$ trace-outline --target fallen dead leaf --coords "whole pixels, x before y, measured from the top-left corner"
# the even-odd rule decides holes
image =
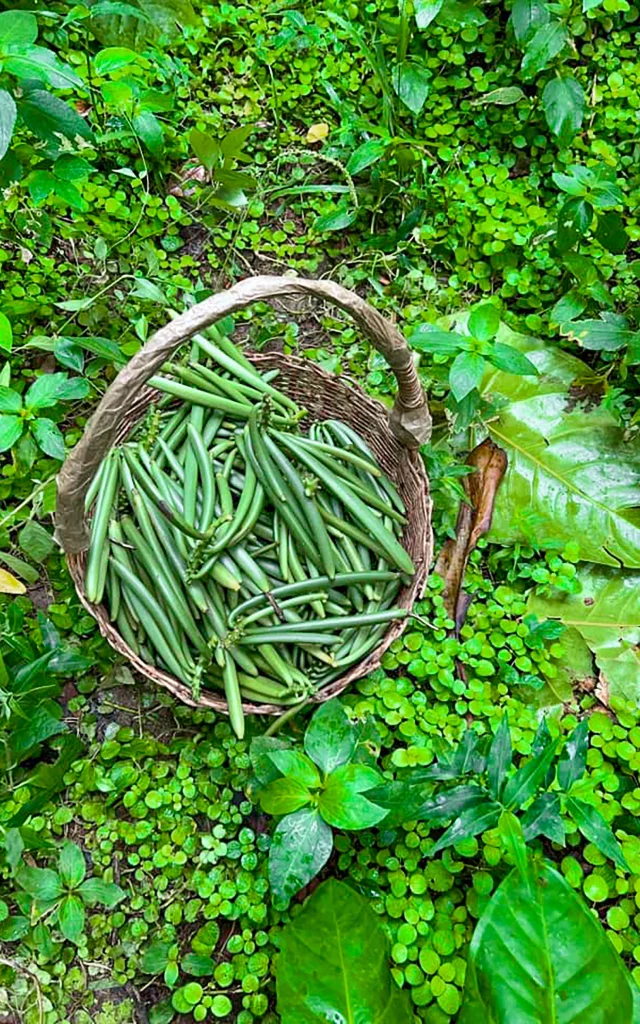
[[[14,595],[21,595],[27,592],[25,585],[8,571],[0,568],[0,593]]]
[[[329,124],[322,122],[311,126],[307,132],[306,137],[306,142],[312,144],[323,141],[329,135]]]
[[[469,557],[479,539],[490,528],[496,494],[507,467],[507,454],[490,439],[486,439],[470,453],[466,463],[476,470],[464,478],[464,486],[470,501],[461,503],[456,526],[456,539],[446,541],[437,559],[435,570],[445,581],[443,597],[448,614],[455,620],[457,633],[464,623],[470,599],[462,590],[464,575]]]

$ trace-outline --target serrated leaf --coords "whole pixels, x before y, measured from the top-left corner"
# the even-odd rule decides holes
[[[623,572],[592,565],[578,567],[578,579],[582,588],[578,594],[531,595],[527,607],[538,616],[558,619],[579,632],[593,653],[604,684],[603,699],[620,698],[640,702],[640,573]]]
[[[477,926],[471,942],[463,1006],[457,1024],[497,1024],[526,1021],[535,1024],[575,1024],[581,1021],[606,1021],[610,1024],[631,1024],[633,1000],[630,977],[600,924],[580,897],[575,894],[565,879],[549,865],[538,866],[532,886],[523,881],[515,870],[502,882],[492,897]]]
[[[586,98],[581,85],[575,78],[569,76],[550,79],[544,89],[542,95],[542,103],[547,124],[562,146],[568,146],[581,127],[586,107]]]
[[[45,417],[40,417],[31,423],[31,432],[35,438],[40,448],[48,455],[53,458],[63,461],[66,456],[66,450],[64,442],[64,437],[56,424],[51,420]]]
[[[279,907],[286,907],[291,897],[312,880],[324,866],[329,858],[333,847],[333,832],[315,809],[305,807],[283,818],[274,831],[269,852],[269,880],[272,891]]]
[[[544,0],[515,0],[511,13],[510,19],[516,39],[520,44],[524,44],[539,28],[547,24],[550,19],[550,13]]]
[[[538,29],[528,43],[522,60],[521,69],[522,74],[531,78],[539,73],[558,55],[568,42],[569,38],[567,29],[561,21],[553,21]]]
[[[21,866],[16,871],[14,877],[17,884],[40,903],[50,903],[60,897],[63,891],[58,875],[52,869],[44,869],[28,866]]]
[[[46,90],[31,90],[21,99],[19,107],[20,115],[27,127],[45,141],[56,143],[58,134],[72,141],[77,137],[89,140],[94,136],[91,125],[66,102]]]
[[[83,80],[51,50],[38,46],[26,45],[12,46],[11,53],[3,58],[3,70],[16,76],[21,79],[36,79],[56,88],[67,89],[73,86],[85,91],[86,86]]]
[[[459,353],[454,360],[449,372],[449,382],[453,396],[458,402],[462,401],[465,397],[480,386],[483,377],[485,365],[485,359],[476,352],[469,351]]]
[[[624,325],[605,320],[590,319],[581,321],[574,321],[567,327],[566,334],[579,345],[586,350],[603,351],[616,351],[630,343],[634,337],[634,332],[630,330]]]
[[[389,968],[389,944],[369,901],[338,880],[332,878],[317,888],[300,912],[282,929],[276,973],[277,1008],[282,1024],[317,1024],[321,1021],[334,1021],[343,1024],[411,1024],[413,1016],[409,994],[397,988]]]

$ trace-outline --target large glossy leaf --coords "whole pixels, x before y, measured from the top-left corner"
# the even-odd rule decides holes
[[[471,942],[464,1001],[458,1024],[602,1024],[631,1024],[633,997],[630,977],[599,922],[560,874],[550,867],[542,866],[533,884],[533,892],[514,870],[497,889],[479,922]]]
[[[456,818],[465,810],[487,802],[487,793],[478,785],[462,784],[443,791],[423,802],[412,817],[418,820],[426,820],[436,823]]]
[[[502,809],[499,803],[486,801],[468,806],[461,812],[450,827],[439,839],[429,853],[432,857],[442,850],[462,840],[479,834],[493,828],[497,825]]]
[[[358,764],[346,764],[335,769],[329,776],[325,787],[318,798],[318,808],[325,821],[338,828],[357,830],[372,827],[383,819],[387,813],[387,809],[379,806],[369,800],[365,793],[381,783],[382,779],[379,773],[369,766]]]
[[[582,589],[576,595],[533,596],[529,598],[529,608],[540,618],[556,618],[578,631],[594,654],[597,667],[600,671],[604,698],[619,697],[635,700],[640,699],[640,573],[614,571],[598,566],[579,566],[578,575]]]
[[[0,89],[0,160],[4,157],[8,149],[12,136],[16,118],[16,105],[12,96],[5,89]]]
[[[584,91],[578,81],[571,76],[551,78],[542,92],[542,103],[547,123],[561,145],[565,146],[569,144],[581,126],[585,110],[586,102]]]
[[[292,896],[312,880],[327,862],[333,847],[333,836],[331,828],[324,821],[317,810],[305,807],[285,817],[278,825],[273,835],[269,856],[269,881],[277,906],[286,906]]]
[[[548,349],[539,342],[515,334],[502,326],[497,338],[525,352],[541,373],[537,378],[515,376],[491,369],[483,378],[482,389],[484,396],[507,400],[498,417],[488,421],[486,427],[493,440],[508,452],[509,466],[497,497],[489,539],[503,544],[524,541],[533,534],[543,547],[547,538],[559,542],[579,541],[581,559],[608,565],[640,566],[640,523],[635,509],[640,485],[640,450],[624,440],[622,430],[607,409],[577,407],[568,395],[570,384],[588,384],[594,380],[592,372],[582,361],[560,351]]]
[[[389,946],[379,921],[368,901],[344,883],[331,878],[316,889],[301,912],[282,930],[276,970],[277,1008],[283,1024],[412,1024],[413,1014],[408,993],[397,989],[389,968]]]

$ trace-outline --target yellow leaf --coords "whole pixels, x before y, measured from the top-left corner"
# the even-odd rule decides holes
[[[24,584],[6,570],[0,568],[0,593],[7,594],[23,594],[26,592],[26,588]]]
[[[309,129],[306,136],[306,142],[311,144],[324,140],[329,135],[329,124],[322,122],[312,125]]]

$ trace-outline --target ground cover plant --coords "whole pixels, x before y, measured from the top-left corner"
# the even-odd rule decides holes
[[[463,1022],[554,1019],[552,992],[575,974],[570,997],[602,1003],[612,1021],[632,1021],[640,976],[640,611],[638,502],[639,198],[637,111],[639,10],[627,0],[562,4],[435,2],[239,4],[158,0],[16,3],[0,13],[0,772],[0,1018],[14,1024],[149,1024],[217,1020],[273,1023],[345,1016],[344,983],[370,1021]],[[397,323],[416,355],[435,425],[423,452],[433,492],[437,564],[416,614],[375,671],[321,711],[305,706],[265,739],[266,720],[249,717],[241,739],[223,714],[185,707],[138,678],[104,641],[77,596],[54,537],[56,475],[109,382],[152,333],[178,310],[250,274],[289,273],[331,279],[355,290]],[[394,377],[346,317],[300,299],[229,318],[219,328],[236,344],[303,355],[331,372],[346,373],[390,406]],[[496,959],[507,926],[513,947],[530,934],[526,978]],[[562,949],[547,938],[558,906],[567,928]]]

